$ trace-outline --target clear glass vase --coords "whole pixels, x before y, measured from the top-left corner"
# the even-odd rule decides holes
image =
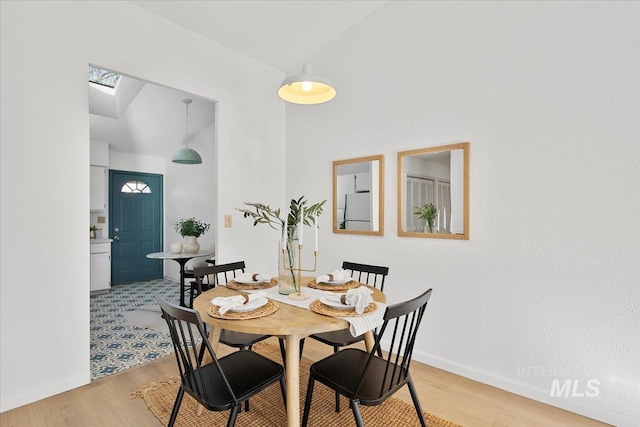
[[[298,239],[286,239],[286,248],[282,240],[279,240],[278,249],[278,289],[280,294],[288,295],[298,291],[297,274],[296,268],[298,268],[297,261]]]

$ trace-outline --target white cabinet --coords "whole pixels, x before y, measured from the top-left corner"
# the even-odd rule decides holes
[[[90,243],[90,289],[91,293],[103,292],[107,292],[111,286],[110,282],[111,276],[111,264],[110,255],[111,243],[107,242],[108,243]]]
[[[107,177],[106,179],[107,168],[99,166],[90,166],[90,210],[93,211],[106,210]]]
[[[355,173],[355,193],[362,192],[370,192],[372,187],[372,175],[369,171],[364,173]]]

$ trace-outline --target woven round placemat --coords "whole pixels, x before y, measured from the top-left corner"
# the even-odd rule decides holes
[[[268,300],[267,304],[254,310],[246,312],[236,312],[228,311],[224,314],[219,314],[219,307],[215,305],[211,305],[208,309],[208,313],[211,317],[228,320],[242,320],[258,318],[270,315],[279,309],[278,303],[272,300]]]
[[[314,280],[308,284],[308,287],[321,290],[334,291],[343,291],[359,287],[361,283],[356,280],[352,280],[340,285],[332,284],[318,283]]]
[[[237,290],[256,290],[272,288],[278,284],[277,278],[272,278],[269,283],[264,283],[248,284],[236,282],[235,280],[232,280],[226,284],[226,288]]]
[[[316,313],[328,316],[335,317],[351,317],[365,315],[371,313],[377,309],[377,305],[373,302],[369,303],[362,314],[356,314],[355,308],[348,310],[341,310],[332,308],[324,304],[318,299],[313,301],[310,305],[310,309]]]

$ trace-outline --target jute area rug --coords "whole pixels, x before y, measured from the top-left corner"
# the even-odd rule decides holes
[[[235,426],[268,427],[277,427],[286,426],[286,415],[278,382],[250,399],[250,412],[239,412]],[[355,425],[355,421],[346,399],[342,397],[340,414],[335,412],[335,398],[332,391],[317,381],[314,390],[308,425],[322,427],[341,427]],[[364,424],[368,427],[403,427],[420,425],[413,405],[392,397],[379,406],[368,407],[360,405]],[[166,426],[168,423],[179,386],[179,377],[175,376],[149,385],[132,394],[134,398],[139,397],[143,398],[154,415]],[[186,392],[176,420],[176,427],[215,426],[225,426],[230,412],[213,412],[205,410],[201,416],[197,416],[197,403]],[[259,343],[253,346],[254,350],[280,363],[281,359],[280,351],[276,346],[265,343]],[[303,411],[310,364],[310,360],[303,357],[301,363],[301,416]],[[430,427],[461,427],[458,425],[426,412],[425,417]]]

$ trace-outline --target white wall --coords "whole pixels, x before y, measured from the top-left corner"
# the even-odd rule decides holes
[[[109,153],[109,169],[114,170],[129,171],[145,173],[164,174],[165,172],[165,158],[159,157],[111,151]]]
[[[617,425],[638,425],[640,414],[640,262],[640,191],[636,188],[640,180],[640,79],[640,4],[579,2],[389,2],[310,59],[315,72],[331,79],[338,91],[332,102],[312,107],[287,106],[287,196],[306,194],[311,201],[331,199],[331,161],[377,154],[385,154],[385,237],[331,234],[331,214],[321,216],[320,271],[331,271],[345,259],[391,267],[386,289],[390,302],[407,299],[430,287],[435,289],[416,348],[419,360]],[[458,241],[397,237],[396,193],[397,151],[471,141],[470,241]],[[589,378],[600,381],[598,397],[550,398],[551,381],[555,379],[579,379],[578,392],[584,392]],[[522,368],[547,368],[529,376]]]
[[[243,258],[254,262],[259,270],[276,263],[276,235],[272,242],[267,230],[255,231],[236,214],[234,228],[222,228],[224,214],[231,213],[246,198],[282,205],[284,198],[284,106],[274,93],[284,74],[184,30],[126,2],[0,2],[1,11],[1,132],[0,317],[1,350],[0,359],[0,408],[1,412],[89,382],[89,242],[87,238],[89,193],[89,130],[87,64],[93,63],[134,76],[218,101],[218,143],[213,158],[219,173],[214,181],[199,183],[215,188],[218,200],[216,225],[219,259],[230,261]],[[25,295],[24,272],[34,270],[34,260],[38,260],[39,276],[47,279],[32,281]],[[39,226],[44,211],[51,226],[44,239]],[[250,246],[235,243],[256,239]]]

